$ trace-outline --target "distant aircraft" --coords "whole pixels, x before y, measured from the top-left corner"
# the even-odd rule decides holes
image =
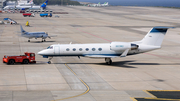
[[[17,24],[17,22],[9,18],[8,19],[9,23],[12,24]]]
[[[103,3],[105,4],[101,4],[101,6],[109,6],[108,2]]]
[[[97,4],[90,4],[87,6],[92,7],[100,7],[109,6],[108,2],[103,3],[105,4],[100,4],[100,2]]]
[[[45,9],[47,5],[48,1],[49,0],[46,0],[41,6],[27,5],[22,5],[24,6],[19,5],[7,6],[6,5],[3,9],[5,10],[10,9],[22,9],[20,10],[25,9],[31,9],[29,8],[34,9]]]
[[[21,6],[30,6],[34,4],[33,1],[34,0],[29,1],[31,2],[23,1],[20,2],[19,0],[18,5]]]
[[[99,44],[100,43],[94,44],[55,44],[50,46],[46,49],[45,49],[37,53],[45,58],[48,58],[49,56],[49,60],[48,62],[50,65],[52,57],[57,56],[76,56],[80,57],[80,56],[92,58],[105,58],[105,62],[108,64],[111,64],[112,62],[111,58],[120,57],[125,57],[128,55],[134,55],[146,52],[157,49],[161,48],[161,45],[163,41],[165,35],[168,29],[173,27],[155,27],[151,29],[147,34],[141,41],[131,42],[115,42]]]
[[[46,32],[27,32],[23,29],[21,25],[20,24],[21,32],[21,36],[24,37],[29,38],[28,42],[30,42],[30,39],[34,38],[37,39],[38,38],[42,38],[42,42],[43,42],[47,41],[44,39],[54,37],[56,36],[48,36],[48,33]]]

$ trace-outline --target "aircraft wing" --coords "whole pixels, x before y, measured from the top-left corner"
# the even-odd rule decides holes
[[[113,58],[118,57],[120,56],[108,55],[84,55],[85,57],[94,58]]]
[[[109,58],[122,57],[126,57],[130,49],[126,49],[120,56],[111,54],[108,54],[96,55],[91,54],[93,55],[84,55],[85,57],[94,58]]]
[[[47,36],[50,37],[57,37],[57,35],[49,35],[51,36]]]

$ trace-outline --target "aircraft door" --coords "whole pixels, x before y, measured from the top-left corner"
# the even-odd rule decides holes
[[[55,46],[54,49],[54,55],[59,55],[60,53],[60,47],[59,46]]]

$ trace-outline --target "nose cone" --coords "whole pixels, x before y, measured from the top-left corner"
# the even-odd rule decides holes
[[[44,50],[40,51],[39,50],[38,55],[44,55]]]

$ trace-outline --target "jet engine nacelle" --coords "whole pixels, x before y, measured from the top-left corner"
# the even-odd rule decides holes
[[[133,50],[138,48],[139,46],[138,45],[126,42],[112,42],[110,46],[110,49],[114,51],[123,51],[127,49],[129,49]]]

